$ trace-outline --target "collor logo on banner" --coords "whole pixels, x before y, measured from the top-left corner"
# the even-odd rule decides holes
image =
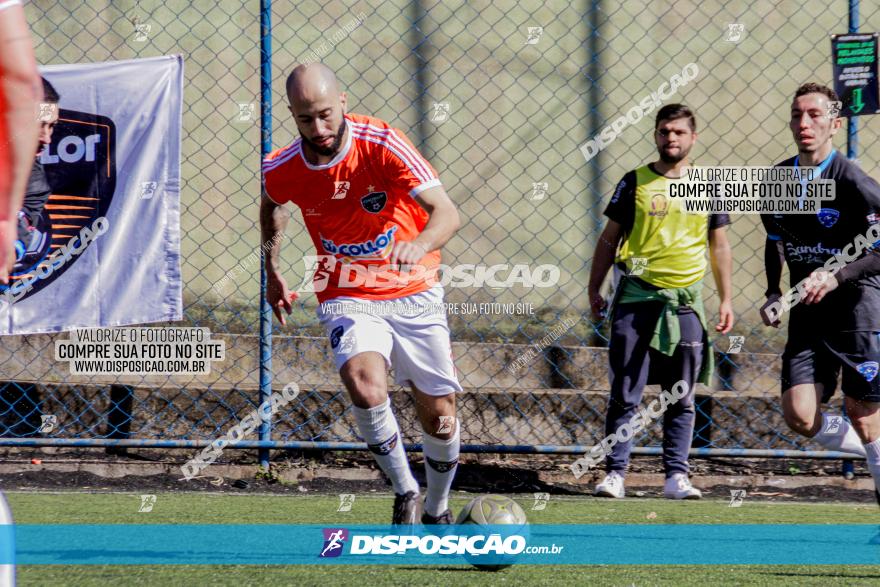
[[[116,187],[116,126],[109,117],[61,108],[50,146],[39,156],[52,192],[42,213],[40,226],[47,237],[39,255],[11,275],[10,294],[18,301],[36,293],[51,283],[82,257],[82,253],[95,239],[94,233],[108,230],[106,223],[98,220],[105,217],[111,203]],[[0,286],[0,291],[6,290],[6,286]]]

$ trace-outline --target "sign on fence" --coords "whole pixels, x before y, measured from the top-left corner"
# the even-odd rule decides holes
[[[834,86],[835,91],[843,102],[843,109],[839,115],[849,117],[880,113],[880,92],[878,92],[878,32],[868,34],[832,35],[832,51]]]
[[[35,233],[46,245],[12,278],[12,285],[0,293],[0,334],[23,334],[63,331],[78,327],[115,326],[182,319],[182,290],[179,255],[180,244],[179,207],[183,63],[179,56],[100,63],[47,66],[42,73],[59,92],[58,119],[50,145],[38,156],[51,190],[27,243]],[[44,114],[49,115],[56,105],[48,104]]]

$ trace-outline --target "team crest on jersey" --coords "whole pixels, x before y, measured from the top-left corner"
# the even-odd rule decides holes
[[[880,368],[880,364],[875,361],[868,361],[857,365],[856,369],[859,373],[864,376],[867,381],[870,382],[876,377]]]
[[[880,223],[880,216],[876,213],[871,213],[866,216],[867,221],[871,224],[875,224]]]
[[[831,208],[823,208],[818,211],[817,216],[820,223],[826,228],[832,227],[838,220],[840,216],[840,212],[838,210]]]
[[[372,192],[360,198],[362,206],[366,211],[374,214],[380,212],[385,207],[387,200],[387,196],[386,192],[383,191],[379,192]]]
[[[661,194],[657,194],[651,198],[651,210],[648,212],[649,216],[664,217],[667,215],[668,202],[665,196]]]

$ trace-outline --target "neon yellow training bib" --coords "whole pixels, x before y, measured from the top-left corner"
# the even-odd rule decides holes
[[[675,180],[657,174],[647,166],[636,169],[635,206],[634,222],[631,232],[625,236],[618,252],[617,261],[625,263],[629,273],[659,288],[676,288],[690,286],[702,279],[707,267],[706,255],[709,217],[707,213],[684,212],[681,198],[668,198],[668,183]]]

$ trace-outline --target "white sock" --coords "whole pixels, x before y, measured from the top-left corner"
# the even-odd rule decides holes
[[[457,469],[460,447],[460,433],[458,419],[455,417],[455,430],[453,436],[447,440],[438,439],[423,431],[423,452],[425,459],[426,482],[427,488],[424,509],[431,516],[438,516],[448,508],[448,501],[450,489]]]
[[[368,444],[369,448],[380,467],[391,481],[395,493],[401,495],[410,491],[419,491],[419,487],[410,470],[403,444],[400,438],[399,426],[391,410],[390,400],[386,399],[384,403],[369,409],[352,406],[352,410],[363,440]]]
[[[830,415],[822,413],[822,425],[820,430],[812,439],[828,449],[853,453],[858,455],[865,456],[865,451],[861,440],[850,423],[846,421],[844,417],[840,415]]]
[[[867,465],[872,476],[876,487],[880,490],[880,438],[879,438],[871,442],[863,445],[866,455],[866,459]]]

